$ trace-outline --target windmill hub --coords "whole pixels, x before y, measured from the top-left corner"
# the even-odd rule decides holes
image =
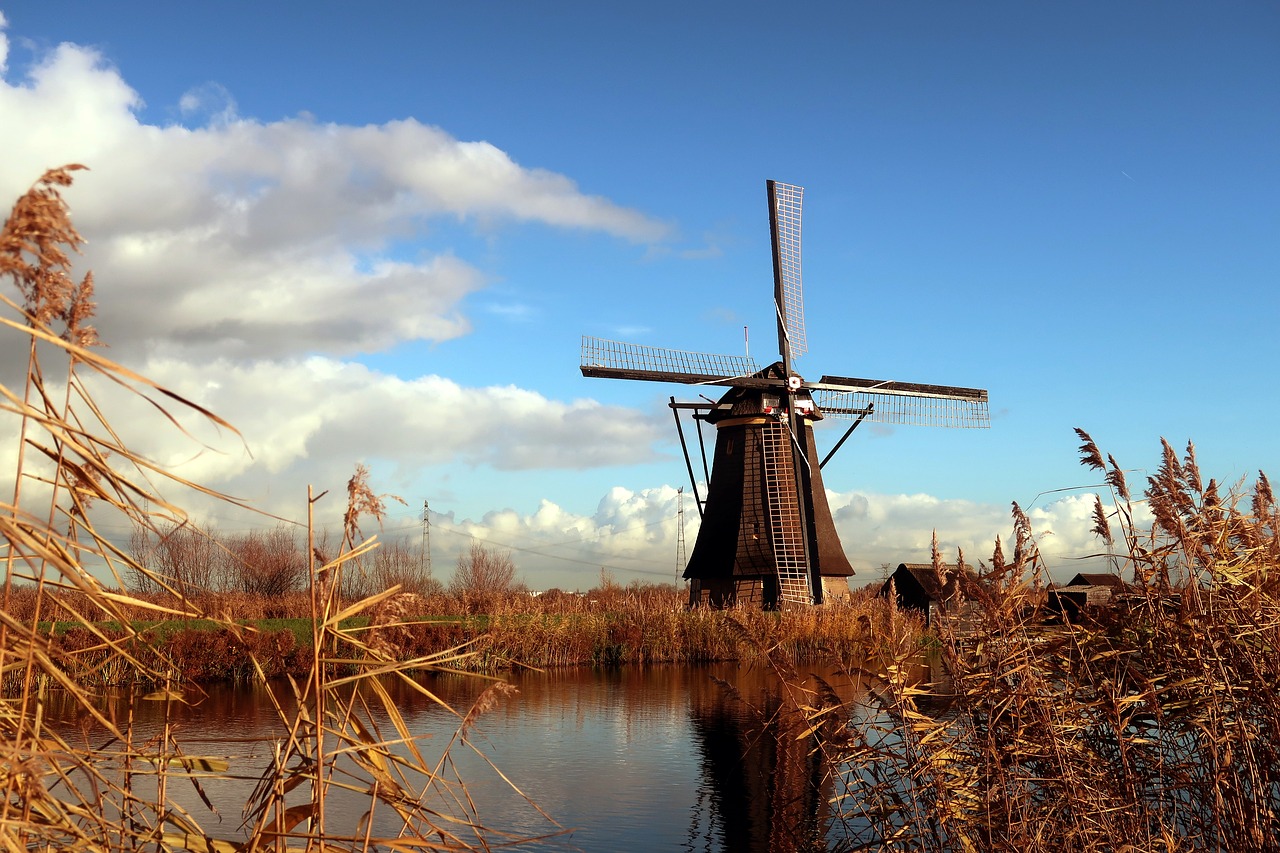
[[[799,391],[803,385],[803,379],[797,374],[792,373],[787,380],[787,389],[793,394]]]

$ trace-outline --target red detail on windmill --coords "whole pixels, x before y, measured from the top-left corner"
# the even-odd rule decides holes
[[[800,390],[802,386],[802,379],[797,375],[793,374],[787,378],[787,387],[790,392],[794,393]]]

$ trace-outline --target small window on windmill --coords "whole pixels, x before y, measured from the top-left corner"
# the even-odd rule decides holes
[[[811,417],[814,413],[815,409],[815,405],[812,399],[807,399],[797,398],[794,404],[796,411],[803,416]]]
[[[771,414],[778,409],[780,402],[779,397],[767,394],[762,394],[762,405],[764,414]]]

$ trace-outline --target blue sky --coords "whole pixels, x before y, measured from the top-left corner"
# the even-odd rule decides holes
[[[1034,506],[1055,573],[1070,575],[1092,550],[1085,508],[1091,476],[1077,465],[1073,427],[1084,427],[1142,483],[1164,436],[1179,448],[1194,439],[1205,474],[1229,483],[1276,466],[1274,372],[1280,202],[1280,10],[1270,3],[899,3],[705,4],[471,3],[82,4],[46,0],[0,4],[7,26],[0,96],[0,192],[12,199],[46,167],[77,160],[90,166],[70,195],[100,287],[102,329],[115,357],[197,396],[244,429],[252,459],[233,448],[185,462],[185,471],[288,517],[301,517],[306,484],[339,489],[357,460],[371,464],[378,487],[404,496],[387,533],[413,535],[424,498],[433,508],[433,561],[443,577],[469,535],[511,550],[530,586],[590,587],[602,565],[624,581],[674,575],[674,489],[686,481],[666,400],[681,387],[585,379],[576,370],[582,333],[680,349],[741,353],[746,325],[757,361],[769,361],[774,339],[764,182],[768,177],[805,186],[804,275],[810,349],[800,371],[989,388],[991,431],[862,428],[824,472],[846,548],[863,577],[927,555],[929,532],[976,559],[1007,531],[1009,501]],[[162,459],[189,460],[190,449],[144,433]],[[250,523],[195,504],[192,511],[229,530]]]

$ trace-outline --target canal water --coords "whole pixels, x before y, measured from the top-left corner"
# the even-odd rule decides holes
[[[545,851],[698,851],[702,853],[823,849],[822,839],[834,837],[829,818],[830,783],[821,762],[795,721],[778,712],[784,687],[771,669],[721,664],[705,666],[662,666],[513,673],[505,677],[518,691],[481,716],[469,737],[474,749],[453,745],[448,773],[462,777],[484,827],[501,832],[489,841],[552,835],[522,849]],[[285,685],[214,688],[199,703],[179,709],[174,735],[185,754],[225,757],[234,779],[203,778],[200,783],[216,814],[193,789],[179,785],[174,796],[212,836],[233,840],[241,837],[242,808],[282,732],[267,690],[283,697]],[[428,757],[439,756],[457,728],[459,719],[415,690],[389,682],[397,707]],[[422,684],[463,714],[490,681],[460,675],[424,675]],[[112,711],[122,720],[128,705],[143,739],[160,731],[162,703],[136,701],[120,695]],[[326,805],[328,827],[351,833],[368,800],[338,795]],[[847,699],[858,691],[848,678],[825,670],[816,673]],[[443,798],[438,807],[447,814],[452,808]]]

